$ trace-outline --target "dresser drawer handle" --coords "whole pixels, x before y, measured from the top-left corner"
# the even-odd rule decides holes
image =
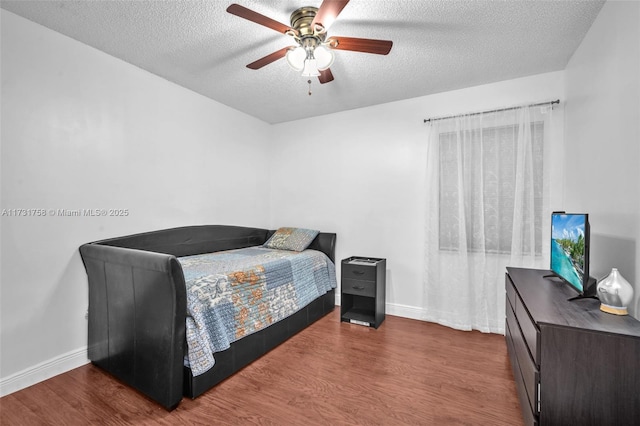
[[[355,273],[354,274],[358,275],[362,275],[366,272],[358,270],[355,270],[351,272]]]
[[[354,286],[356,285],[352,286],[353,289],[358,290],[363,290],[366,288],[363,286]]]

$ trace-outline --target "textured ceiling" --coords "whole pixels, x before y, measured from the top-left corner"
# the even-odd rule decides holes
[[[259,70],[249,70],[245,65],[293,43],[290,37],[227,13],[226,9],[233,1],[289,26],[290,13],[301,6],[320,6],[322,0],[254,0],[94,1],[1,1],[2,8],[50,28],[224,104],[270,123],[283,122],[467,87],[563,69],[588,30],[605,1],[500,1],[354,0],[350,1],[327,33],[333,35],[391,40],[395,43],[389,55],[385,56],[338,50],[331,70],[336,80],[322,85],[313,77],[309,97],[307,80],[289,68],[283,58]]]

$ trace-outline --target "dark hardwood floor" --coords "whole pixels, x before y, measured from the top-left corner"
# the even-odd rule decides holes
[[[522,420],[503,336],[453,330],[436,324],[389,316],[378,330],[339,322],[339,307],[333,312],[195,400],[185,398],[174,411],[168,412],[92,365],[86,365],[0,399],[0,423],[4,425],[74,425],[98,424],[119,425],[132,424],[165,425],[187,424],[342,425],[385,425],[408,424],[433,425],[522,425]]]

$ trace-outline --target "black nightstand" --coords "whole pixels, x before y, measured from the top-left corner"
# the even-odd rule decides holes
[[[343,260],[341,264],[341,321],[378,328],[385,318],[386,259],[353,256]]]

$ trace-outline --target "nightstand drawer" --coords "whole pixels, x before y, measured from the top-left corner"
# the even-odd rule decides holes
[[[342,266],[342,278],[351,279],[364,280],[375,281],[376,277],[376,269],[375,264],[370,265],[372,266],[366,265],[343,263]]]
[[[343,279],[341,284],[343,293],[369,297],[376,297],[376,283],[373,281],[368,281],[348,279]]]

